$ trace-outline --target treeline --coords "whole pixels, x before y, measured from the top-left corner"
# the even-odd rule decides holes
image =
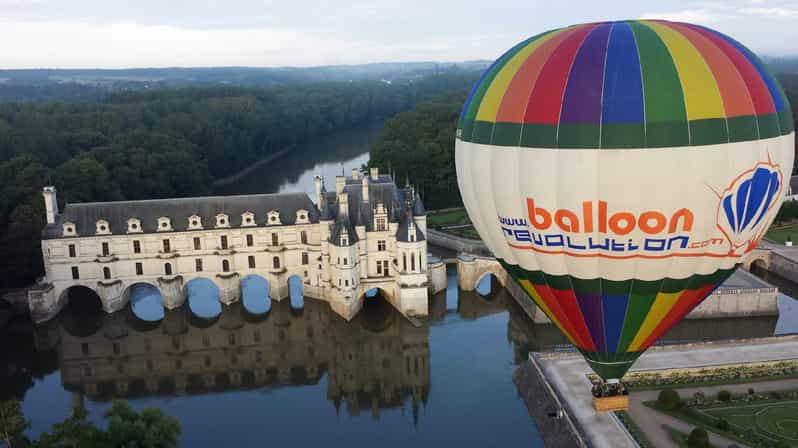
[[[467,95],[465,90],[455,93],[445,94],[420,104],[411,110],[400,114],[387,122],[378,140],[371,148],[369,165],[393,172],[401,183],[407,178],[421,193],[427,208],[434,209],[462,205],[462,201],[457,184],[454,160],[454,142],[457,119]]]
[[[101,102],[77,103],[0,103],[0,260],[0,288],[27,285],[41,273],[40,232],[44,221],[41,187],[47,184],[56,184],[61,207],[65,201],[76,202],[189,196],[208,193],[213,180],[230,175],[260,159],[281,150],[333,131],[354,127],[373,120],[384,119],[409,108],[419,101],[444,92],[469,88],[479,73],[431,76],[405,83],[364,81],[286,86],[265,89],[221,87],[122,93],[111,95]]]

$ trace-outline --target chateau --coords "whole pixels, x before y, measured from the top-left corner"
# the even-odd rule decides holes
[[[195,278],[206,278],[218,285],[220,302],[228,305],[240,299],[240,280],[254,274],[267,280],[270,298],[278,301],[288,297],[288,278],[300,277],[305,296],[326,301],[334,312],[349,320],[361,309],[366,292],[377,287],[394,307],[406,316],[428,315],[428,295],[445,288],[445,266],[439,262],[430,267],[427,262],[426,214],[422,201],[412,187],[398,188],[391,177],[372,168],[366,176],[353,169],[351,177],[336,176],[334,191],[327,191],[322,177],[315,177],[315,204],[306,193],[289,193],[68,204],[59,212],[55,187],[44,187],[47,223],[41,235],[45,275],[28,294],[31,313],[36,322],[53,318],[67,302],[71,287],[87,287],[97,294],[106,312],[121,310],[130,300],[130,287],[144,282],[159,289],[166,309],[181,307],[187,299],[187,284]]]

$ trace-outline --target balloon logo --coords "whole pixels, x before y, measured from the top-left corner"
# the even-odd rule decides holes
[[[733,249],[744,247],[749,251],[756,245],[767,230],[767,226],[759,226],[763,219],[776,203],[776,199],[779,195],[782,183],[782,173],[778,166],[768,163],[759,163],[755,168],[742,173],[723,193],[719,213],[723,218],[719,220],[718,225],[730,243]]]
[[[467,211],[479,235],[515,281],[585,357],[590,366],[604,379],[620,379],[636,359],[720,285],[754,248],[775,217],[785,193],[785,179],[794,163],[794,115],[780,85],[754,53],[732,38],[698,25],[655,20],[629,20],[575,25],[538,34],[514,46],[492,64],[473,87],[456,126],[455,157],[458,185]]]

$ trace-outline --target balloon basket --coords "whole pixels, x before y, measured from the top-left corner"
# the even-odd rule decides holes
[[[621,396],[597,397],[593,397],[593,403],[594,409],[598,412],[606,412],[628,410],[629,408],[629,399],[628,395],[619,395]]]

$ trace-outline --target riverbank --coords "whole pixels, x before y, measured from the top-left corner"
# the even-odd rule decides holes
[[[291,146],[275,153],[260,160],[238,172],[223,178],[215,180],[212,184],[212,188],[222,187],[238,181],[265,166],[289,153],[289,152],[297,146]]]

